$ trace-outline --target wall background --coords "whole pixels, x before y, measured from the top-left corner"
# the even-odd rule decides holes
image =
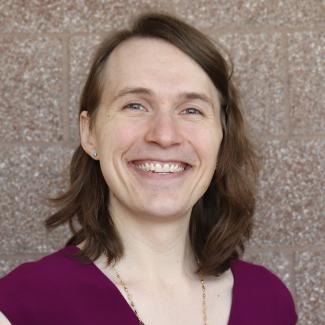
[[[324,219],[325,157],[325,91],[324,87],[325,73],[324,65],[325,49],[325,17],[324,0],[252,0],[248,1],[232,0],[198,1],[176,0],[165,1],[143,0],[96,1],[30,0],[0,0],[0,185],[0,274],[3,275],[22,262],[39,258],[61,247],[69,236],[64,227],[47,235],[41,223],[53,210],[45,205],[40,196],[46,194],[54,195],[67,186],[67,175],[63,173],[78,141],[78,122],[77,105],[82,83],[86,74],[90,57],[95,47],[106,32],[114,28],[125,26],[130,16],[148,9],[158,9],[177,14],[208,34],[231,52],[235,65],[235,76],[241,92],[245,116],[260,153],[264,157],[254,235],[247,249],[244,259],[264,265],[280,276],[289,287],[295,299],[301,324],[325,324],[325,223]]]

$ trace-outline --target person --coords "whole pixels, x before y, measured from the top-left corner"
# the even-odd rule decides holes
[[[130,28],[111,33],[99,46],[81,96],[79,117],[80,127],[80,144],[73,155],[70,166],[70,188],[60,196],[51,200],[60,209],[46,220],[46,226],[51,229],[65,223],[69,224],[72,235],[63,248],[39,260],[22,264],[0,280],[0,298],[1,324],[131,324],[162,325],[197,324],[229,325],[257,324],[292,325],[298,322],[292,295],[283,282],[265,267],[242,260],[245,244],[250,237],[255,204],[255,184],[258,170],[254,150],[248,138],[239,106],[230,65],[217,46],[205,35],[176,16],[150,11],[135,18]]]

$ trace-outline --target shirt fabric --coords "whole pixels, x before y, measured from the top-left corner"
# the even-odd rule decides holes
[[[0,310],[8,319],[12,325],[62,325],[67,324],[90,325],[138,325],[139,323],[133,311],[115,284],[100,271],[94,263],[86,264],[73,259],[70,255],[80,250],[77,246],[70,245],[37,261],[22,264],[0,280]],[[262,266],[240,260],[232,260],[231,269],[234,279],[231,308],[228,325],[294,325],[297,321],[297,316],[293,299],[291,294],[283,282],[274,274]]]

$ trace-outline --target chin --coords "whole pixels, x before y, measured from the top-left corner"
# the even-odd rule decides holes
[[[158,204],[152,204],[153,202],[148,206],[148,205],[143,208],[140,214],[148,216],[150,218],[158,218],[163,220],[172,219],[176,219],[184,217],[190,213],[191,209],[187,207],[181,206],[178,203],[176,206],[175,202],[170,202],[163,200],[159,200],[161,201],[156,203]]]

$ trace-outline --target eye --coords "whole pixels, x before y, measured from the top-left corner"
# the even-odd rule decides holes
[[[195,115],[203,115],[201,111],[200,110],[196,108],[190,107],[191,108],[187,108],[181,112],[184,114]]]
[[[123,108],[126,108],[132,110],[140,111],[144,111],[146,109],[143,107],[144,106],[138,103],[131,103],[127,105]]]

